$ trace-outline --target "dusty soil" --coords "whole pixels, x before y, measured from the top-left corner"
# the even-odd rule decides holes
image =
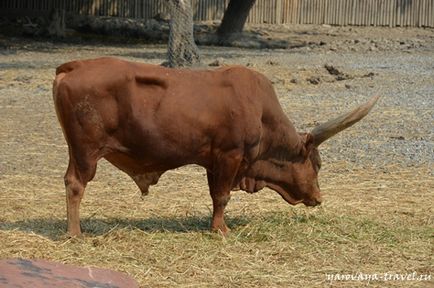
[[[190,287],[241,286],[322,287],[330,284],[325,275],[332,273],[404,273],[433,274],[432,239],[434,192],[434,29],[349,28],[304,26],[274,28],[262,26],[249,28],[264,40],[304,44],[291,49],[249,49],[200,46],[204,63],[245,65],[262,72],[273,81],[283,108],[298,129],[306,131],[375,95],[383,96],[377,106],[366,119],[324,144],[321,151],[323,162],[320,179],[325,201],[321,208],[290,207],[269,189],[253,195],[235,192],[227,210],[232,233],[227,239],[207,232],[211,203],[207,190],[205,172],[201,167],[187,166],[167,173],[143,201],[131,179],[104,161],[100,162],[95,180],[88,185],[81,209],[85,237],[78,239],[65,238],[65,214],[63,176],[67,163],[67,148],[53,108],[51,88],[55,67],[70,60],[103,56],[113,56],[135,61],[159,64],[165,60],[166,46],[137,43],[126,44],[92,40],[90,44],[81,39],[62,43],[42,40],[0,36],[0,258],[19,257],[52,259],[68,263],[98,266],[124,271],[136,278],[143,287]],[[420,287],[431,284],[413,281],[373,281],[371,287]],[[366,286],[364,281],[334,281],[333,287]]]

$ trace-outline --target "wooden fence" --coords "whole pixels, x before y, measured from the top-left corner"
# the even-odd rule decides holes
[[[375,26],[401,26],[434,27],[434,0],[257,0],[249,15],[248,22],[253,23],[286,24],[319,24],[342,25]],[[166,12],[165,4],[166,0],[0,0],[0,16],[20,16],[24,15],[35,16],[47,13],[53,8],[59,8],[71,13],[100,16],[107,16],[149,19],[162,12]],[[195,21],[221,20],[229,0],[192,0]]]

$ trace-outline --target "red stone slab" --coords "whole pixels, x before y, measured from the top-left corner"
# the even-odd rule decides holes
[[[60,288],[129,288],[139,288],[138,283],[126,274],[106,269],[87,267],[81,267],[43,260],[9,259],[0,260],[0,287],[15,288]]]

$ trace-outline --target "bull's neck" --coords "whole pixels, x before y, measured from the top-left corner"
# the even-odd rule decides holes
[[[254,183],[258,182],[267,185],[274,184],[278,185],[282,181],[288,182],[291,175],[291,173],[287,173],[295,163],[301,160],[303,145],[303,139],[296,131],[293,125],[289,121],[280,123],[272,129],[265,129],[261,143],[260,154],[249,166],[245,174],[246,178],[254,179]],[[252,188],[248,191],[253,192]]]
[[[288,119],[284,119],[277,123],[272,127],[270,129],[266,129],[263,144],[261,148],[261,154],[260,159],[272,159],[278,161],[292,161],[298,158],[301,153],[303,147],[303,143],[302,138],[296,130],[292,123]]]

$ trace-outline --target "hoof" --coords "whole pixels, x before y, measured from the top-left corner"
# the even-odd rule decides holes
[[[80,230],[78,231],[68,231],[66,234],[67,237],[70,238],[77,238],[81,236],[82,236],[82,234]]]
[[[211,231],[216,233],[220,234],[225,237],[228,236],[231,230],[225,225],[224,226],[214,227],[211,228]]]

